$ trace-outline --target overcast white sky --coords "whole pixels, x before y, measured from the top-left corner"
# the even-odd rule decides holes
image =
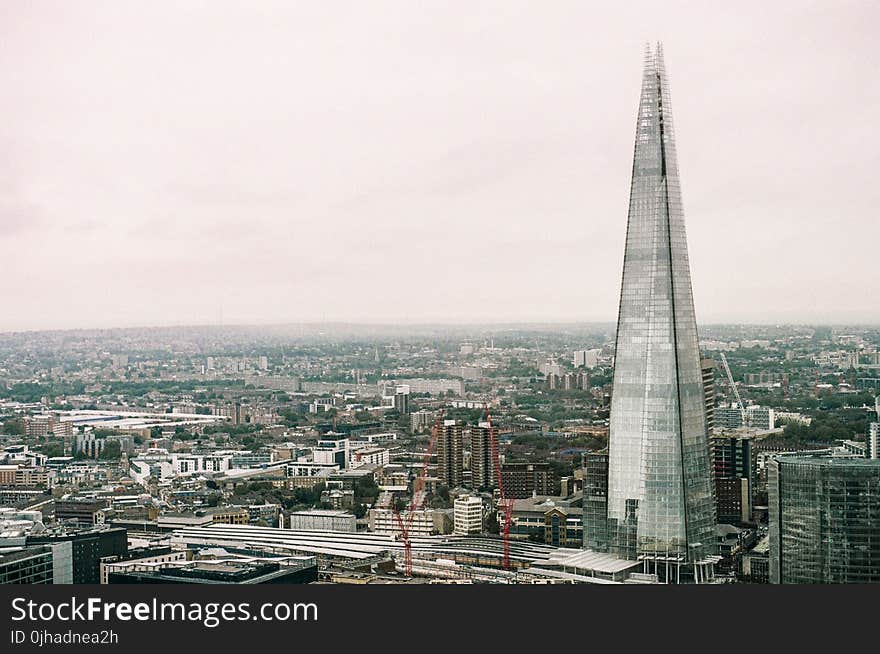
[[[880,182],[880,60],[876,38],[880,9],[878,2],[514,2],[211,2],[5,2],[0,5],[0,301],[0,330],[71,327],[217,323],[259,323],[311,321],[615,321],[644,41],[663,40],[672,96],[698,321],[880,321]]]

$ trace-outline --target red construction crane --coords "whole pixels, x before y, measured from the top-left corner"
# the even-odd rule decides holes
[[[503,523],[500,525],[503,542],[503,570],[510,570],[510,535],[513,507],[513,499],[506,497],[504,490],[503,478],[500,463],[497,440],[487,405],[486,408],[486,416],[489,432],[489,437],[492,449],[493,460],[499,493],[499,507],[503,513]]]
[[[401,534],[400,538],[404,546],[405,573],[408,577],[412,576],[412,546],[410,538],[410,531],[415,512],[422,507],[425,495],[424,489],[427,470],[438,436],[443,417],[443,412],[441,408],[432,431],[424,458],[423,465],[417,478],[413,480],[412,497],[408,513],[405,520],[401,515],[395,502],[392,497],[392,508]]]

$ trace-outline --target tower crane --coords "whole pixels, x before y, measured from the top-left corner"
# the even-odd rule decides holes
[[[493,462],[496,473],[496,477],[499,493],[499,507],[503,513],[503,521],[500,525],[503,542],[503,570],[510,570],[510,535],[514,503],[513,498],[506,497],[504,487],[496,434],[491,421],[488,405],[486,405],[486,418],[488,425],[490,443],[492,448]]]
[[[443,417],[443,410],[441,409],[434,425],[424,458],[423,465],[417,478],[413,480],[412,497],[406,517],[401,516],[397,503],[392,500],[392,508],[400,533],[400,539],[404,546],[405,573],[407,577],[412,577],[412,545],[410,537],[411,528],[415,512],[422,507],[426,495],[425,486],[428,465],[436,443]]]
[[[720,356],[730,386],[735,396],[741,412],[743,425],[746,425],[746,415],[745,406],[738,391],[738,389],[735,383],[725,354],[721,351]]]

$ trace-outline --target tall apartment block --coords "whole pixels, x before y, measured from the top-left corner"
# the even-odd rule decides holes
[[[470,436],[471,458],[470,462],[472,486],[477,489],[494,487],[497,483],[496,474],[492,452],[492,447],[490,435],[490,423],[481,421],[479,424],[470,428]]]
[[[512,462],[501,464],[501,473],[505,494],[509,498],[524,499],[537,495],[553,495],[555,491],[555,478],[548,463],[526,463]]]
[[[440,481],[448,487],[453,488],[461,486],[463,481],[463,427],[460,421],[446,419],[440,427],[436,444],[438,468],[437,475]]]

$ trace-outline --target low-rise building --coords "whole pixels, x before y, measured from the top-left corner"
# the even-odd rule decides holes
[[[100,564],[100,584],[107,584],[110,573],[119,572],[150,571],[162,568],[156,564],[171,564],[187,560],[187,552],[183,550],[175,550],[168,546],[147,547],[130,550],[124,554],[108,556],[101,559]]]
[[[409,525],[408,532],[410,536],[429,536],[435,534],[447,534],[452,531],[453,523],[449,512],[431,509],[419,509],[412,512],[406,511],[400,511],[400,519],[405,525]],[[381,534],[391,534],[398,537],[402,535],[399,522],[392,509],[370,509],[368,516],[368,523],[371,531]]]
[[[282,517],[284,522],[280,526],[294,530],[311,530],[356,533],[356,518],[351,512],[339,510],[324,510],[316,509],[314,510],[292,512]]]

